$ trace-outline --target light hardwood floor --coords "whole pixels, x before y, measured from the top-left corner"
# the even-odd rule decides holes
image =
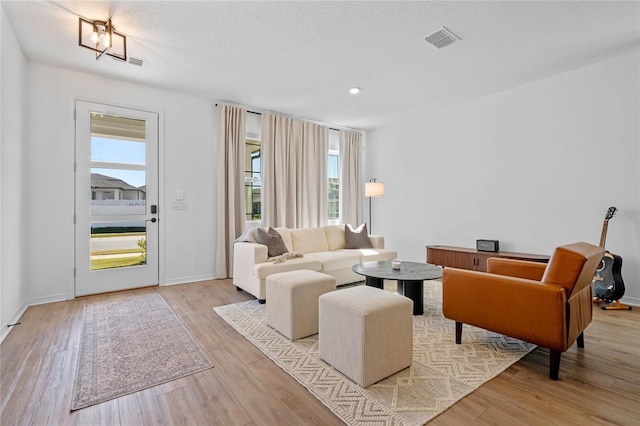
[[[212,307],[250,299],[246,293],[236,291],[230,280],[215,280],[165,287],[156,287],[80,298],[70,301],[30,307],[0,347],[1,375],[0,425],[338,425],[343,423],[300,385],[227,324],[213,311]],[[640,307],[630,311],[602,311],[595,308],[593,321],[585,333],[585,349],[570,348],[562,357],[559,382],[548,380],[548,350],[538,349],[434,419],[429,425],[492,424],[640,425]],[[145,292],[159,292],[182,319],[213,361],[214,368],[162,385],[74,412],[69,410],[77,360],[84,304]]]

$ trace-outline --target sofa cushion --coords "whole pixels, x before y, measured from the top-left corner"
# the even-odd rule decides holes
[[[366,223],[364,223],[355,229],[351,225],[347,224],[344,225],[345,247],[347,249],[352,249],[371,248],[373,247],[370,240],[368,235]]]
[[[292,243],[294,251],[298,251],[304,253],[320,252],[329,250],[326,236],[323,228],[305,228],[303,229],[295,229],[291,231]]]
[[[381,261],[389,261],[397,258],[397,253],[395,250],[381,249],[375,249],[348,249],[338,250],[338,252],[351,254],[359,257],[360,262]]]
[[[291,233],[291,229],[284,227],[276,227],[275,229],[281,236],[289,252],[293,252],[294,251],[292,241]]]
[[[316,259],[309,258],[305,256],[301,258],[289,259],[284,262],[280,263],[267,262],[256,264],[254,267],[254,273],[256,277],[261,280],[272,274],[276,273],[300,270],[321,271],[321,262]]]
[[[316,259],[322,263],[321,270],[324,272],[347,268],[349,269],[354,265],[360,262],[360,259],[357,253],[350,253],[343,250],[335,251],[316,252],[307,254],[306,257]]]
[[[281,236],[275,229],[270,227],[267,232],[262,228],[257,229],[256,239],[259,244],[266,245],[268,249],[268,256],[269,258],[281,255],[281,254],[289,252]]]
[[[337,250],[345,248],[345,235],[344,226],[340,225],[330,225],[325,227],[324,228],[330,252],[331,251]]]

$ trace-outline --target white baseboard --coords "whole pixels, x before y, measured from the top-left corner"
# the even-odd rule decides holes
[[[2,330],[0,334],[0,344],[4,339],[6,337],[14,327],[9,327],[10,324],[16,324],[25,312],[28,307],[27,303],[23,303],[10,317],[8,321],[2,324]]]
[[[198,275],[196,276],[184,277],[166,280],[160,285],[167,286],[180,284],[184,284],[194,282],[210,280],[214,280],[217,279],[214,274],[206,274],[202,275]]]
[[[8,327],[9,324],[13,324],[17,323],[26,311],[28,307],[38,305],[56,302],[64,301],[68,300],[65,294],[59,294],[55,295],[51,295],[37,298],[28,299],[24,301],[5,324],[2,324],[2,331],[0,334],[0,341],[1,343],[9,333],[13,327]]]

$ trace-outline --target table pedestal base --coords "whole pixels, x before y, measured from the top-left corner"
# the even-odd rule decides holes
[[[366,279],[366,285],[369,286],[381,289],[383,289],[384,285],[384,280],[379,278],[371,277],[367,276]]]
[[[399,280],[397,283],[397,293],[406,297],[412,300],[414,304],[413,311],[413,315],[422,315],[424,312],[424,302],[423,304],[424,296],[424,281],[420,280]]]

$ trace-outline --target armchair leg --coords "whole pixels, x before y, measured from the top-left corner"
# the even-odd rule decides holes
[[[561,353],[560,351],[550,350],[550,379],[553,380],[558,380],[559,374],[559,370],[561,357]]]
[[[578,348],[584,348],[584,333],[582,333],[576,338]]]
[[[461,322],[456,321],[455,324],[455,340],[456,344],[461,344],[461,340],[463,323]]]

